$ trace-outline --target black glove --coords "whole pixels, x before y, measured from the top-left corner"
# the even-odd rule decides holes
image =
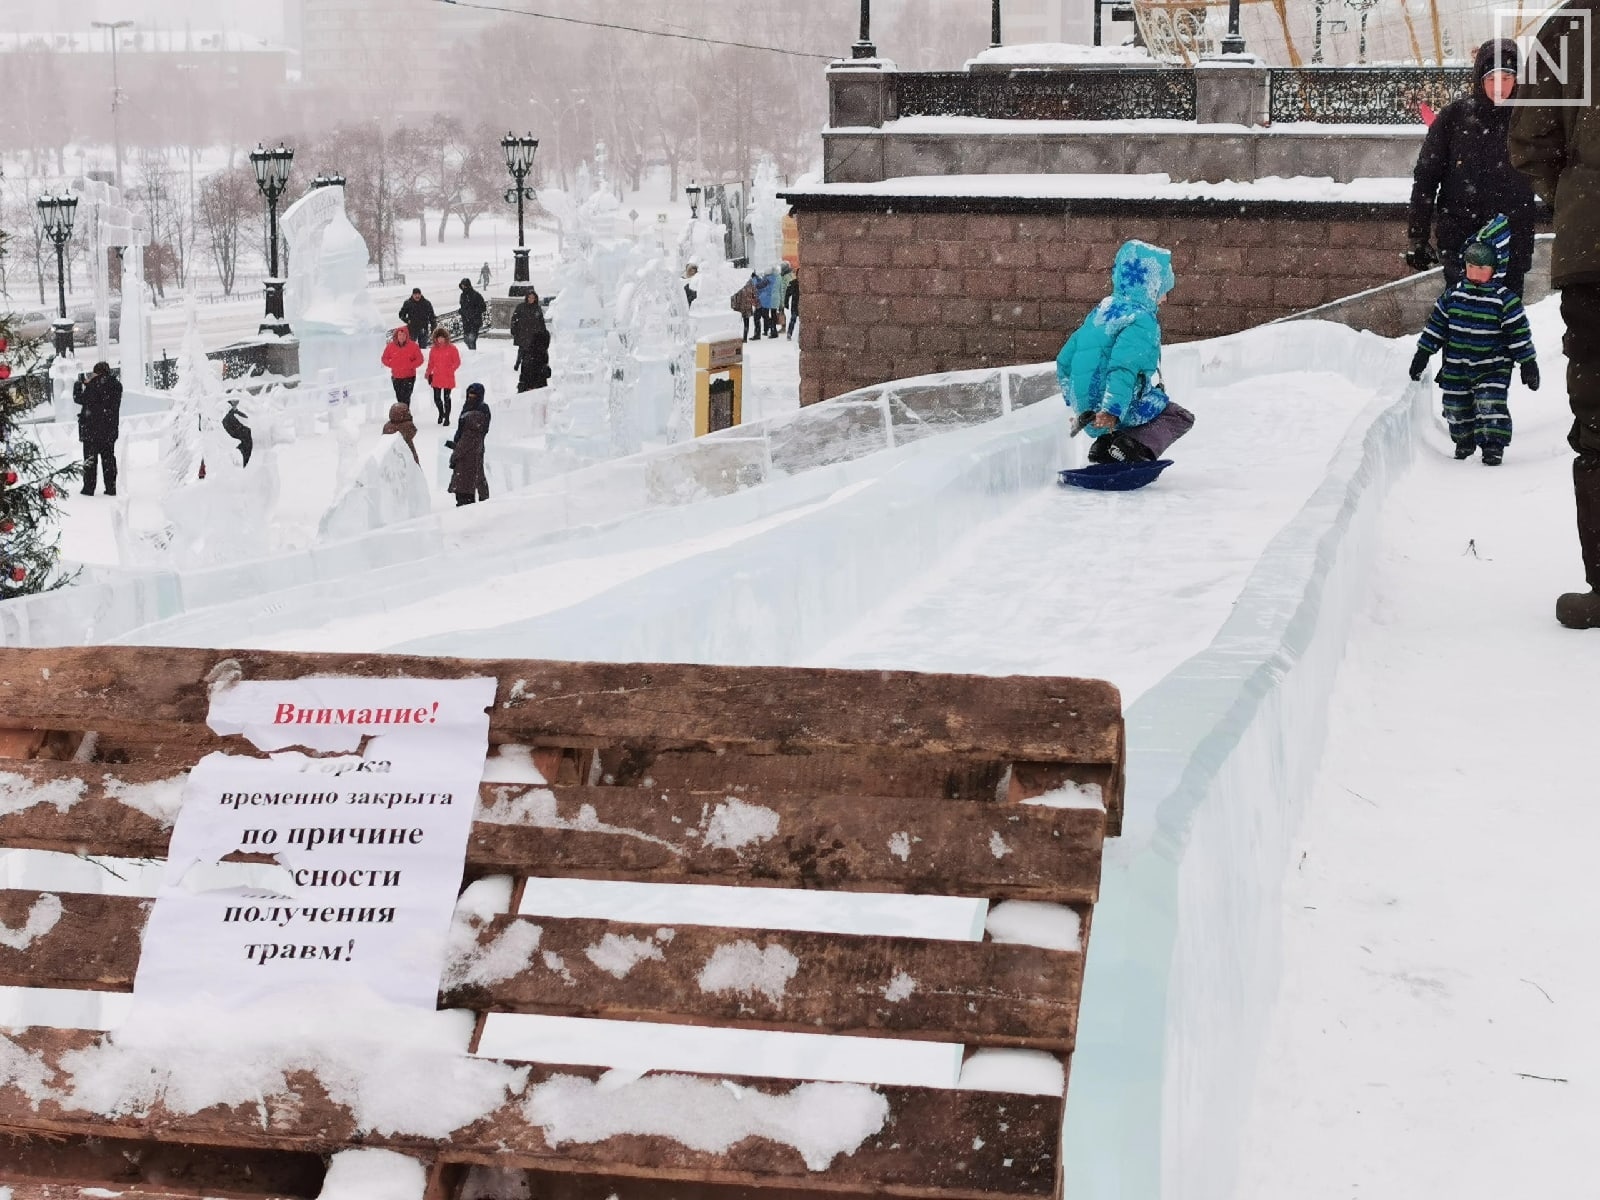
[[[1414,356],[1409,369],[1410,378],[1414,381],[1420,381],[1425,373],[1431,356],[1423,350],[1418,350]]]
[[[1541,379],[1539,369],[1536,361],[1531,359],[1522,363],[1520,367],[1520,375],[1523,383],[1530,391],[1538,391]]]
[[[1438,265],[1439,261],[1438,255],[1427,240],[1412,241],[1408,250],[1403,256],[1405,262],[1415,271],[1423,271],[1428,270]]]

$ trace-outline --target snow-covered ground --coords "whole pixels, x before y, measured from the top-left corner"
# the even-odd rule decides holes
[[[1325,763],[1293,855],[1285,893],[1285,974],[1243,1151],[1242,1198],[1451,1197],[1458,1200],[1525,1195],[1578,1196],[1593,1190],[1593,1130],[1600,1107],[1600,1047],[1587,1001],[1596,985],[1600,914],[1590,891],[1600,821],[1589,763],[1600,640],[1554,623],[1554,598],[1584,584],[1573,521],[1559,320],[1550,301],[1533,310],[1546,390],[1513,396],[1516,437],[1502,468],[1451,460],[1441,433],[1394,492],[1385,512],[1372,592],[1358,618],[1333,700]]]

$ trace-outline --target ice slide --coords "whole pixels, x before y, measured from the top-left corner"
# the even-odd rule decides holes
[[[1218,1196],[1240,1104],[1226,1073],[1251,1037],[1235,992],[1261,989],[1263,948],[1250,914],[1272,909],[1283,860],[1268,864],[1273,838],[1262,836],[1261,875],[1236,880],[1238,839],[1276,787],[1299,787],[1305,763],[1282,763],[1285,722],[1304,719],[1296,669],[1280,660],[1294,637],[1322,636],[1313,598],[1348,566],[1336,551],[1362,502],[1407,460],[1412,419],[1402,371],[1410,350],[1336,326],[1280,326],[1169,351],[1169,385],[1195,407],[1201,422],[1157,487],[1125,496],[1058,491],[1053,472],[1071,459],[1058,404],[1039,404],[997,421],[784,481],[759,509],[747,494],[642,515],[538,548],[539,563],[509,557],[424,598],[408,592],[404,569],[341,605],[334,596],[263,597],[142,630],[140,640],[536,656],[874,665],[999,672],[1103,674],[1124,686],[1130,707],[1130,826],[1109,861],[1074,1079],[1068,1162],[1074,1196]],[[894,917],[865,907],[814,919],[860,929],[915,928],[929,936],[978,937],[982,924],[970,912]],[[539,910],[619,914],[657,898],[550,896]],[[880,1078],[930,1079],[953,1069],[944,1061],[882,1064]],[[251,605],[269,621],[216,619]],[[776,916],[741,910],[737,918],[759,927]],[[1234,1104],[1207,1105],[1219,1090]]]

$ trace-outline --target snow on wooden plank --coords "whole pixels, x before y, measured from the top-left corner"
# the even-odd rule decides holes
[[[1081,948],[1047,950],[1025,945],[680,926],[670,928],[596,920],[498,916],[483,923],[458,913],[440,1007],[520,1013],[886,1037],[1066,1051],[1073,1046],[1083,967]],[[149,901],[129,897],[0,890],[0,985],[127,992],[132,988]]]
[[[530,660],[473,660],[385,655],[349,655],[132,647],[0,650],[0,718],[8,728],[81,729],[88,725],[113,734],[165,726],[205,729],[210,685],[231,680],[295,679],[314,675],[439,678],[492,674],[501,681],[491,721],[496,740],[595,745],[635,744],[659,749],[725,746],[765,753],[818,752],[868,745],[1007,761],[1116,762],[1123,732],[1118,689],[1102,681],[1015,676],[999,678],[876,671],[664,664],[561,663]]]
[[[325,1153],[353,1144],[463,1163],[643,1179],[664,1179],[735,1185],[770,1185],[825,1193],[855,1191],[951,1200],[1054,1196],[1063,1102],[1059,1097],[670,1075],[602,1082],[603,1070],[506,1063],[525,1072],[515,1092],[496,1111],[454,1132],[447,1144],[408,1134],[362,1129],[309,1072],[296,1072],[292,1092],[185,1112],[172,1109],[171,1092],[149,1101],[136,1115],[91,1113],[74,1105],[62,1059],[74,1051],[89,1051],[73,1060],[92,1070],[98,1036],[77,1031],[37,1029],[0,1034],[0,1060],[13,1066],[0,1074],[0,1128],[39,1140],[61,1135]],[[425,1096],[431,1081],[420,1077],[414,1086]]]
[[[534,784],[485,784],[468,850],[468,875],[502,873],[659,883],[733,884],[847,891],[881,891],[1088,903],[1097,898],[1105,818],[1099,810],[956,800],[683,791],[637,787],[545,787]],[[0,846],[127,857],[161,857],[180,779],[166,766],[8,761],[0,764]]]

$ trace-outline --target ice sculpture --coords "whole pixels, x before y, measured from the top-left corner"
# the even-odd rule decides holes
[[[285,316],[300,342],[300,377],[312,378],[331,368],[339,378],[349,379],[375,374],[387,326],[367,288],[368,247],[346,214],[344,188],[335,184],[313,189],[288,208],[280,222],[289,248],[290,270],[285,289]]]

